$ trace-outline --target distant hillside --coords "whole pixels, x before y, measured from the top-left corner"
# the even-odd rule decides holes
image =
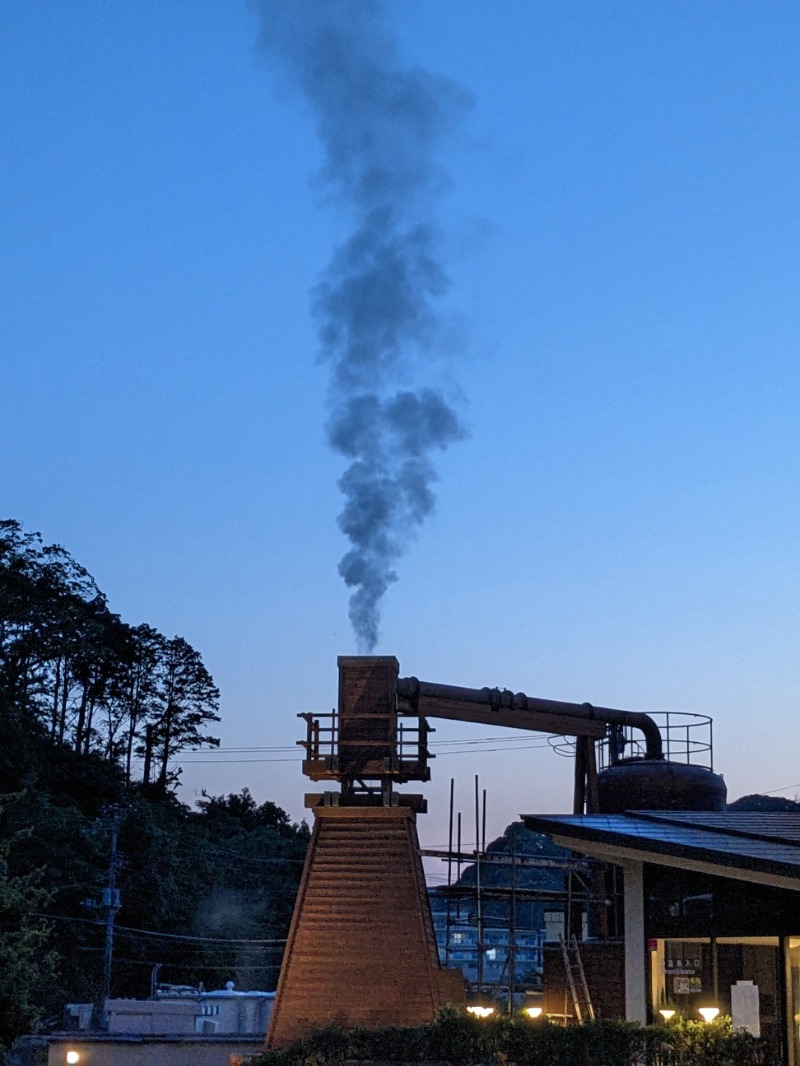
[[[510,855],[514,853],[519,857],[535,857],[545,859],[565,859],[572,853],[556,845],[546,836],[527,829],[522,822],[515,822],[507,826],[502,835],[490,843],[486,849],[488,854]],[[516,887],[522,889],[536,889],[548,891],[559,891],[563,888],[564,872],[559,869],[521,866],[516,869],[515,879]],[[481,867],[481,882],[484,887],[505,887],[511,885],[511,864],[484,863]],[[471,886],[476,883],[476,864],[470,864],[463,869],[457,884]]]
[[[757,794],[752,794],[740,798],[726,806],[729,811],[756,812],[800,812],[800,803],[783,797]]]

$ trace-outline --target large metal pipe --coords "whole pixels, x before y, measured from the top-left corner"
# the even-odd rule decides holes
[[[495,711],[508,710],[544,715],[567,716],[571,718],[630,727],[640,730],[645,737],[646,759],[664,759],[661,733],[655,721],[646,713],[594,706],[589,703],[578,704],[530,697],[523,693],[514,693],[509,690],[494,688],[473,689],[421,681],[415,677],[398,678],[396,685],[397,696],[413,701],[425,700],[427,713],[435,716],[435,711],[431,710],[429,701],[447,703],[465,703],[486,706]]]

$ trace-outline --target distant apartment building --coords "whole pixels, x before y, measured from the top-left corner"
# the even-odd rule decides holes
[[[440,960],[443,966],[461,969],[468,986],[476,988],[507,990],[511,985],[517,993],[540,986],[543,969],[543,947],[555,926],[563,929],[563,909],[550,914],[540,905],[525,905],[524,924],[511,921],[498,912],[511,908],[508,902],[503,908],[494,903],[489,914],[479,922],[474,899],[448,903],[447,894],[432,888],[430,895],[433,920]]]

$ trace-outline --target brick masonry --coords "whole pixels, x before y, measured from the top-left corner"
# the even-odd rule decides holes
[[[359,767],[372,760],[392,759],[395,755],[396,725],[396,683],[399,670],[398,660],[391,656],[360,657],[340,656],[338,660],[339,674],[339,740],[338,751],[341,771],[358,773]],[[367,741],[374,741],[375,745],[363,746]]]
[[[282,1047],[300,1038],[313,1027],[338,1022],[347,1026],[418,1025],[432,1020],[439,1005],[463,997],[463,982],[459,972],[440,970],[413,812],[401,807],[352,808],[324,807],[315,810],[315,824],[283,961],[267,1042],[270,1048]]]

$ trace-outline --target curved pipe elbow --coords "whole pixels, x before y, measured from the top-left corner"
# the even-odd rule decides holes
[[[607,708],[595,708],[590,704],[583,704],[594,712],[594,718],[612,725],[618,725],[638,729],[644,735],[645,743],[645,758],[653,760],[660,760],[664,759],[662,735],[658,726],[652,717],[645,713]]]
[[[415,677],[397,678],[396,687],[397,695],[416,703],[421,696],[429,700],[448,702],[461,702],[491,707],[569,716],[573,718],[581,718],[638,729],[644,735],[646,758],[656,760],[664,759],[661,733],[655,721],[647,713],[595,706],[589,703],[576,704],[530,697],[523,693],[514,693],[509,690],[494,688],[471,689],[421,681]]]

